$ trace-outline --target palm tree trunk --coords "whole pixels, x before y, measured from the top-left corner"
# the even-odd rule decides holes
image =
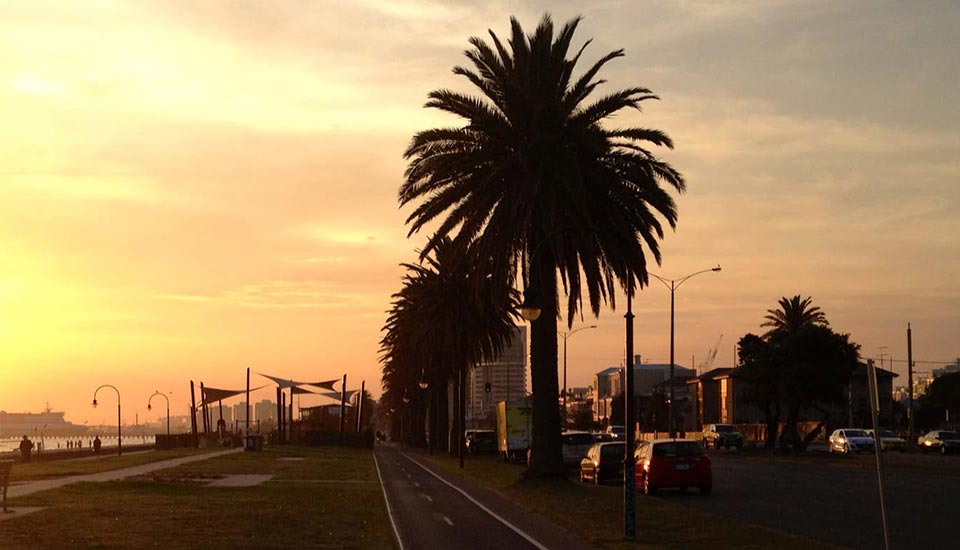
[[[453,457],[457,456],[458,449],[457,444],[457,420],[459,416],[458,399],[456,398],[459,388],[455,377],[450,377],[453,379],[447,384],[448,390],[447,397],[449,401],[451,396],[449,392],[453,391],[452,400],[452,418],[448,418],[448,455]],[[448,389],[452,387],[452,390]]]
[[[779,428],[779,407],[772,402],[768,402],[764,409],[766,424],[766,430],[765,447],[772,450],[776,444]]]
[[[540,292],[542,308],[541,316],[531,323],[531,371],[532,401],[532,426],[531,457],[527,472],[529,477],[542,477],[564,475],[561,451],[561,436],[559,402],[559,386],[557,370],[557,272],[548,253],[543,253],[534,259],[539,264],[531,266],[532,282]]]
[[[446,451],[448,447],[448,390],[446,380],[435,382],[435,391],[437,400],[436,407],[436,425],[435,437],[438,443],[437,449]]]

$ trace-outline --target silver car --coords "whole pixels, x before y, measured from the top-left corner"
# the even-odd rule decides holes
[[[875,445],[874,439],[862,429],[837,429],[830,435],[828,449],[830,453],[837,452],[845,453],[862,452],[870,452],[874,451]]]
[[[570,466],[579,465],[592,446],[596,443],[592,434],[584,431],[567,431],[562,434],[562,450],[563,462],[565,466]]]

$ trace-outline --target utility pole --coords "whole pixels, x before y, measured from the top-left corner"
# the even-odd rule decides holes
[[[340,407],[339,430],[340,435],[344,432],[345,420],[346,392],[347,376],[348,375],[344,374],[342,380],[341,392]]]
[[[283,443],[283,420],[282,389],[278,383],[276,394],[277,404],[277,443]]]
[[[888,521],[885,499],[884,477],[884,468],[882,454],[879,420],[879,395],[875,365],[873,360],[868,360],[867,368],[868,386],[871,408],[871,415],[875,447],[874,452],[876,460],[876,467],[883,531],[884,549],[888,550],[890,546],[889,542]]]
[[[199,447],[197,419],[196,416],[197,413],[195,397],[195,390],[194,381],[190,379],[191,408],[190,406],[191,420],[191,425],[194,447]]]
[[[627,296],[627,311],[625,315],[626,341],[625,382],[624,395],[625,429],[624,484],[624,536],[633,539],[636,535],[636,499],[635,476],[635,424],[633,372],[633,354],[634,350],[633,331],[633,325],[634,315],[632,311],[633,274],[629,273]]]
[[[907,336],[907,350],[908,372],[908,446],[913,447],[916,441],[915,436],[914,399],[913,368],[914,364],[912,358],[912,332],[910,323],[908,321]]]
[[[363,397],[365,390],[365,379],[361,383],[360,392],[358,395],[356,411],[357,418],[356,427],[356,431],[357,433],[361,432],[362,425],[363,403]]]

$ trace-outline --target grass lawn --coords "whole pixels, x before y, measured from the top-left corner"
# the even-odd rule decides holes
[[[16,462],[13,466],[11,473],[11,482],[30,481],[96,473],[140,465],[159,461],[221,450],[222,449],[177,449],[173,450],[140,452],[119,456],[115,454],[98,457],[93,456],[76,459],[55,460],[47,461],[34,461],[27,463]]]
[[[450,471],[497,490],[513,500],[563,526],[596,548],[611,550],[713,548],[770,549],[830,549],[834,546],[804,538],[742,523],[637,493],[637,539],[627,540],[620,535],[623,530],[623,490],[621,486],[595,486],[565,479],[536,481],[521,480],[523,467],[504,463],[492,458],[468,460],[463,471],[458,468],[456,459],[442,455],[424,456]],[[700,498],[691,494],[690,498]]]
[[[371,451],[329,447],[272,447],[260,453],[239,453],[185,465],[118,482],[82,483],[11,500],[11,506],[46,506],[45,510],[0,522],[0,547],[35,549],[91,548],[115,549],[176,548],[234,549],[345,548],[395,548]],[[273,474],[272,480],[255,487],[209,487],[204,482],[231,474]]]

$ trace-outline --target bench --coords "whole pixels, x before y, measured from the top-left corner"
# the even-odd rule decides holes
[[[7,493],[13,462],[12,460],[4,460],[0,462],[0,490],[2,490],[2,494],[3,512],[6,513],[10,512],[7,508]]]

